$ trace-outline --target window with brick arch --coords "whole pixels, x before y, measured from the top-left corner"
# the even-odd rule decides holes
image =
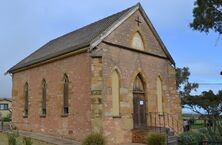
[[[143,52],[144,48],[144,45],[142,37],[140,33],[138,32],[136,32],[133,37],[132,42],[132,48],[139,49],[137,50],[142,50]]]
[[[24,86],[24,117],[27,117],[29,112],[29,86],[27,82],[26,82]]]
[[[64,83],[63,98],[63,102],[64,100],[63,107],[63,113],[66,115],[70,114],[69,113],[69,100],[68,102],[69,98],[69,80],[67,75],[65,73],[64,78]]]
[[[41,115],[45,116],[47,112],[46,107],[46,102],[47,88],[46,80],[44,79],[43,78],[42,85],[42,98],[41,111]]]

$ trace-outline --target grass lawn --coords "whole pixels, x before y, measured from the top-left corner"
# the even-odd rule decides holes
[[[193,124],[192,126],[191,124],[191,129],[197,129],[204,128],[204,124]]]
[[[7,135],[2,133],[0,133],[0,145],[8,145],[7,139]],[[38,141],[33,139],[33,144],[31,145],[52,145],[54,144],[49,144],[44,142]],[[22,142],[22,137],[18,137],[20,138],[17,138],[18,142],[18,145],[23,145]]]

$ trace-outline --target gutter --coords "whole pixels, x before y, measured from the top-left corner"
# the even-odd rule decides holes
[[[5,71],[5,75],[10,74],[16,73],[22,71],[35,67],[45,64],[56,61],[57,60],[59,60],[70,56],[75,55],[86,52],[88,52],[89,46],[88,44],[82,47],[80,47],[74,50],[69,52],[65,52],[61,54],[58,54],[50,58],[43,60],[33,60],[37,62],[31,62],[23,65],[23,66],[13,69],[13,67],[6,72]],[[39,59],[43,59],[45,58],[41,58]]]

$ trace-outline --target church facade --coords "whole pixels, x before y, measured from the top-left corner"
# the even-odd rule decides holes
[[[20,130],[65,137],[80,141],[88,134],[95,132],[100,132],[105,136],[108,144],[113,145],[117,145],[134,142],[140,142],[140,136],[141,132],[147,131],[151,128],[167,128],[176,133],[182,132],[180,102],[176,88],[175,63],[154,28],[140,4],[138,4],[125,10],[55,39],[46,44],[10,69],[8,73],[12,74],[13,85],[12,92],[13,99],[12,102],[12,120],[16,127]]]

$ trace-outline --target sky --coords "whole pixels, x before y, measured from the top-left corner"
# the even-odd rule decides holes
[[[0,11],[0,97],[11,97],[11,91],[12,83],[10,75],[3,75],[8,69],[33,52],[49,41],[53,39],[76,29],[125,9],[140,2],[169,51],[176,62],[177,67],[189,67],[191,72],[190,81],[198,83],[222,83],[222,76],[219,74],[222,69],[222,61],[221,57],[222,53],[222,37],[218,39],[219,35],[214,32],[207,34],[191,30],[189,24],[192,20],[192,10],[194,6],[194,0],[139,0],[80,0],[39,0],[35,1],[25,0],[1,0]],[[222,88],[222,85],[200,85],[197,93],[211,89],[216,92]]]

